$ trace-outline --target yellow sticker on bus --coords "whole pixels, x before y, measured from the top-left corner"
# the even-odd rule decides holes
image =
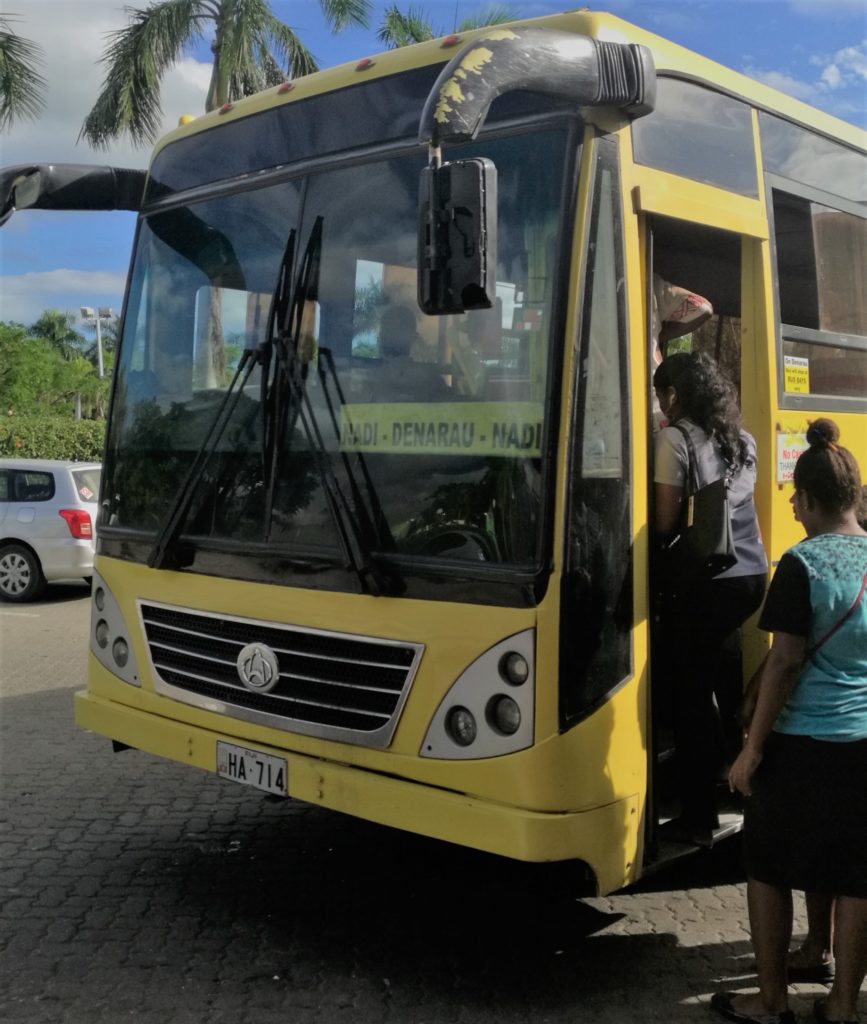
[[[790,356],[786,355],[784,359],[784,373],[785,389],[786,393],[810,394],[809,369],[809,362],[808,358]]]
[[[541,452],[543,405],[537,402],[456,402],[452,403],[385,403],[344,405],[341,409],[340,446],[343,451],[386,453],[421,453],[450,455],[521,456],[538,457]]]

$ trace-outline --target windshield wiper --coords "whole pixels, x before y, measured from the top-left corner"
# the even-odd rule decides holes
[[[317,300],[322,242],[323,218],[319,215],[315,220],[300,268],[296,287],[290,303],[275,298],[269,323],[275,358],[275,375],[270,403],[271,432],[266,454],[268,477],[266,508],[269,529],[283,438],[299,421],[312,452],[328,507],[335,525],[346,564],[356,576],[363,591],[379,596],[386,591],[386,582],[381,571],[372,558],[357,511],[344,494],[330,461],[306,387],[307,375],[312,352],[301,353],[302,335],[308,303]],[[284,298],[287,269],[284,265],[278,290]]]
[[[216,414],[185,478],[162,524],[148,558],[147,565],[152,568],[181,568],[180,561],[177,557],[176,544],[193,498],[208,462],[220,440],[227,424],[231,418],[252,372],[264,356],[261,347],[244,350],[229,386],[221,401]]]
[[[394,538],[380,503],[379,496],[362,452],[355,452],[355,458],[362,477],[367,495],[367,504],[364,500],[348,452],[341,451],[342,462],[351,487],[355,506],[365,526],[376,542],[379,550],[395,551]],[[323,393],[338,443],[340,443],[341,427],[337,409],[346,407],[345,396],[340,382],[332,352],[329,348],[320,348],[318,368]],[[336,407],[328,385],[329,378],[333,383],[337,398]]]

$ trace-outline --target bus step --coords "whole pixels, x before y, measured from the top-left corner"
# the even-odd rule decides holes
[[[654,856],[644,864],[642,875],[646,876],[690,856],[707,851],[707,847],[696,846],[690,843],[673,841],[666,836],[666,826],[675,819],[663,817],[660,821],[659,837]],[[722,810],[719,815],[720,825],[713,833],[712,846],[740,832],[743,827],[743,817],[740,812]]]

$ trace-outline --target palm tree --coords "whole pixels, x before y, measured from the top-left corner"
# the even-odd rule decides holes
[[[160,79],[192,43],[209,31],[214,34],[210,45],[215,58],[206,103],[206,112],[285,80],[286,75],[304,75],[317,69],[315,61],[293,30],[274,16],[267,0],[155,0],[145,9],[130,8],[130,25],[112,34],[102,61],[108,68],[103,88],[80,133],[92,146],[105,148],[126,131],[137,146],[154,141],[161,122]],[[324,16],[335,32],[352,23],[366,27],[372,0],[318,0]]]
[[[35,323],[29,328],[31,335],[45,339],[60,355],[65,360],[70,361],[82,356],[85,338],[71,326],[74,319],[73,314],[55,309],[46,309]]]
[[[389,48],[397,48],[432,39],[445,34],[447,30],[439,31],[435,30],[422,9],[409,7],[404,14],[395,5],[385,11],[382,24],[377,34],[378,40]],[[504,23],[515,19],[517,14],[506,4],[493,4],[479,14],[464,19],[453,28],[455,32],[467,32],[475,29]]]
[[[45,80],[36,70],[36,64],[42,64],[42,48],[36,44],[19,36],[12,30],[10,22],[16,15],[0,15],[0,131],[5,130],[15,119],[36,118],[44,105]]]

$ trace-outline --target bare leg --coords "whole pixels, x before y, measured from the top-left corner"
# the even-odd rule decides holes
[[[805,897],[808,927],[808,932],[801,946],[789,958],[789,967],[809,967],[829,962],[833,959],[833,898],[824,894],[807,892]]]
[[[733,1008],[742,1013],[755,1014],[778,1012],[787,1009],[787,958],[792,929],[793,907],[791,890],[775,887],[749,877],[747,891],[751,933],[758,969],[759,993],[739,996],[733,1002]]]
[[[834,915],[836,966],[836,976],[826,1004],[827,1016],[830,1020],[852,1020],[856,1018],[858,993],[867,972],[867,900],[851,897],[838,897],[835,902]]]

